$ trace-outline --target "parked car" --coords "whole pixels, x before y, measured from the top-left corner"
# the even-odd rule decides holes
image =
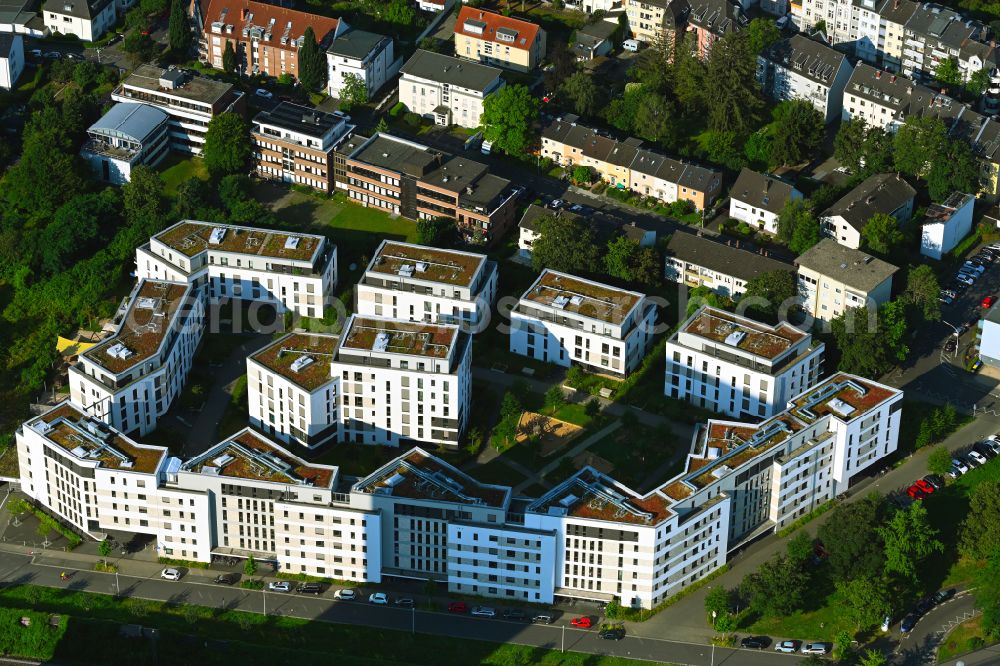
[[[268,590],[274,592],[281,592],[286,593],[291,591],[291,586],[290,582],[286,581],[278,581],[276,582],[270,582],[268,585]]]
[[[43,57],[43,53],[41,49],[30,49],[29,54],[33,57],[37,58],[41,58]]]
[[[746,649],[758,649],[758,650],[766,648],[770,642],[770,639],[764,636],[748,636],[740,640],[740,647]]]
[[[228,574],[221,574],[215,577],[213,582],[217,584],[221,584],[230,585],[236,583],[239,578],[238,574],[232,573]]]
[[[983,443],[988,446],[996,453],[1000,456],[1000,440],[996,439],[995,435],[987,439]]]
[[[310,594],[317,595],[321,594],[323,589],[321,585],[317,583],[303,583],[298,586],[296,591],[301,594]]]
[[[934,596],[935,604],[939,605],[951,599],[955,595],[956,591],[953,587],[948,589],[939,591],[932,596]]]
[[[775,651],[785,653],[794,653],[798,651],[802,641],[794,640],[786,640],[780,642],[775,645]]]
[[[991,459],[997,456],[997,452],[993,448],[988,441],[981,441],[976,443],[972,446],[974,450],[988,459]]]
[[[398,598],[394,601],[394,605],[401,607],[412,608],[416,604],[412,598]]]
[[[979,452],[975,450],[972,450],[967,453],[967,458],[975,462],[976,466],[980,466],[986,464],[988,461],[984,455]]]
[[[517,609],[505,609],[502,614],[503,618],[510,621],[524,621],[527,619],[525,614],[523,610]]]
[[[955,479],[959,478],[963,473],[960,469],[953,465],[946,474],[947,478]]]
[[[996,301],[995,296],[989,295],[982,299],[981,304],[982,309],[988,309],[993,306]]]
[[[468,606],[463,602],[461,601],[449,602],[447,609],[449,613],[459,613],[463,614],[468,612]]]
[[[369,595],[369,602],[373,604],[382,605],[388,605],[389,601],[387,595],[381,592],[377,592]]]
[[[557,210],[561,208],[565,203],[560,199],[555,199],[549,203],[549,208]]]
[[[985,271],[985,267],[982,266],[973,261],[965,261],[962,266],[959,270],[965,272],[974,273],[981,276]]]
[[[963,273],[959,273],[954,279],[961,284],[970,285],[974,284],[975,279]]]
[[[921,616],[925,614],[934,607],[935,603],[933,596],[928,596],[919,600],[916,605],[914,610],[916,615]]]
[[[62,54],[57,51],[51,51],[44,54],[46,58],[56,60],[62,59]]]
[[[485,606],[476,606],[472,608],[471,615],[479,617],[487,617],[492,618],[496,616],[496,612],[494,608]]]
[[[806,643],[802,648],[800,653],[804,654],[826,655],[832,649],[832,645],[830,643],[818,642],[814,642],[810,643]]]
[[[908,496],[915,500],[922,500],[927,497],[927,493],[926,493],[916,485],[912,485],[907,488],[906,492]]]
[[[923,477],[922,481],[935,488],[935,490],[940,490],[944,485],[944,481],[940,476],[933,474]]]
[[[969,467],[967,463],[962,460],[958,458],[953,458],[951,462],[953,467],[957,469],[961,474],[965,474],[969,471]]]
[[[339,589],[334,594],[334,598],[338,600],[355,600],[357,595],[355,589]]]
[[[954,301],[954,297],[941,293],[938,298],[939,302],[940,302],[946,305],[951,305]]]
[[[909,633],[913,628],[919,619],[918,615],[914,613],[910,613],[905,616],[901,622],[900,629],[902,633]]]
[[[954,352],[957,347],[957,341],[955,337],[950,337],[945,344],[944,350],[947,352]]]
[[[181,574],[179,570],[175,568],[166,568],[161,571],[161,578],[166,580],[177,581],[181,580]]]
[[[576,627],[581,628],[588,629],[592,627],[592,621],[590,617],[582,616],[571,619],[571,624]]]
[[[265,89],[259,88],[255,90],[255,95],[264,99],[272,99],[274,94]]]
[[[623,625],[619,624],[606,624],[601,626],[599,633],[599,638],[606,640],[613,640],[617,641],[623,639],[626,633]]]
[[[491,153],[492,145],[492,141],[484,140],[480,146],[480,150],[481,154],[485,155],[489,155]]]
[[[532,616],[530,620],[532,624],[539,624],[550,625],[552,622],[552,617],[548,615],[544,614],[539,614]]]
[[[83,57],[81,55],[73,53],[67,53],[66,52],[65,57],[70,60],[83,60]]]
[[[913,485],[918,488],[926,494],[928,495],[933,494],[936,490],[935,486],[923,479],[918,479]]]

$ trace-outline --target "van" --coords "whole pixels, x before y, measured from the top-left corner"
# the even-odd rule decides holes
[[[776,22],[776,27],[780,30],[785,29],[789,22],[789,16],[783,16],[778,18]]]
[[[322,588],[318,583],[303,583],[298,586],[297,592],[301,594],[311,594],[318,595],[322,593]]]
[[[484,155],[488,155],[491,153],[492,141],[484,140],[481,146],[481,153]]]
[[[641,43],[639,40],[633,39],[626,39],[622,45],[623,49],[634,53],[638,51],[640,47]]]

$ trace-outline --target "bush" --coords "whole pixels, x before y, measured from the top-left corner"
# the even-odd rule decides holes
[[[403,118],[405,123],[413,127],[419,127],[422,122],[422,117],[418,114],[410,112],[406,112]]]
[[[390,109],[389,114],[391,118],[397,118],[401,114],[406,113],[406,106],[402,102],[398,102]]]

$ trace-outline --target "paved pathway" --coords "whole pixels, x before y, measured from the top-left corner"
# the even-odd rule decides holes
[[[616,420],[603,428],[586,437],[579,443],[569,450],[555,458],[534,473],[520,465],[515,468],[522,473],[527,472],[528,478],[513,489],[514,494],[518,494],[528,487],[534,484],[547,485],[543,479],[548,474],[554,471],[559,467],[560,461],[564,458],[572,459],[606,436],[622,426],[621,420]],[[506,463],[514,462],[502,457],[500,458]]]

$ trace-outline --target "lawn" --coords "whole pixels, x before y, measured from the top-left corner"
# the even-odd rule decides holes
[[[324,449],[311,460],[316,463],[338,466],[343,474],[354,476],[367,476],[387,462],[398,456],[403,454],[406,450],[400,448],[385,446],[344,443],[338,443]]]
[[[955,627],[944,639],[941,643],[938,652],[938,663],[944,663],[960,655],[977,650],[985,644],[982,629],[982,617],[980,616],[969,620]]]
[[[28,606],[38,613],[60,613],[64,617],[66,634],[55,647],[54,662],[88,664],[129,664],[135,666],[160,663],[196,666],[227,662],[247,666],[280,664],[323,665],[338,662],[363,665],[410,664],[444,666],[471,664],[502,666],[510,664],[539,664],[547,666],[621,666],[650,663],[578,653],[567,653],[531,647],[425,635],[286,617],[268,616],[183,603],[168,603],[138,599],[118,600],[111,596],[18,584],[0,591],[0,607],[15,610],[19,616]],[[159,640],[152,642],[141,639],[121,639],[119,625],[135,623],[159,629]],[[40,641],[20,648],[29,657],[47,658],[51,647]]]
[[[613,478],[632,488],[648,487],[668,479],[678,466],[674,465],[661,479],[648,479],[649,475],[664,461],[674,454],[677,444],[671,432],[656,429],[638,424],[618,428],[588,448],[588,452],[599,456],[614,465]]]
[[[513,487],[525,481],[526,477],[506,464],[500,458],[496,458],[486,464],[466,470],[475,479],[483,483],[509,486]]]
[[[183,156],[172,152],[159,166],[161,177],[164,183],[166,195],[173,197],[176,193],[179,185],[192,177],[197,177],[203,180],[208,180],[208,173],[201,158],[196,156]]]

